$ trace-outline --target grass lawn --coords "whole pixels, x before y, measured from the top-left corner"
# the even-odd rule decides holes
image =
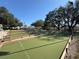
[[[10,38],[11,40],[14,39],[20,38],[24,36],[27,36],[28,34],[22,30],[10,30]]]
[[[55,38],[52,36],[48,37],[50,36],[43,36],[41,37],[33,38],[30,40],[25,40],[11,43],[5,45],[1,48],[0,49],[0,59],[59,59],[60,56],[67,42],[68,38],[67,37],[63,37]],[[50,39],[52,40],[47,40]]]

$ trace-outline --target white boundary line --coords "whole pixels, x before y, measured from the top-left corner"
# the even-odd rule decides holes
[[[30,56],[27,51],[23,53],[25,54],[25,56],[29,59],[31,59]],[[22,43],[20,42],[22,41],[17,42],[19,43],[22,49],[24,49],[24,47]]]

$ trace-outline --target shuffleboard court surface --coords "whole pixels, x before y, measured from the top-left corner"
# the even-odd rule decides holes
[[[40,40],[36,38],[34,38],[31,40],[25,40],[11,43],[7,44],[1,48],[0,49],[0,59],[59,59],[60,56],[67,42],[68,38],[65,37],[63,40],[58,40],[58,39],[50,41],[44,40]]]

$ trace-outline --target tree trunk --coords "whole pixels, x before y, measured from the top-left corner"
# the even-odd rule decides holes
[[[71,36],[71,40],[73,40],[73,28],[71,27],[69,27],[69,35]]]

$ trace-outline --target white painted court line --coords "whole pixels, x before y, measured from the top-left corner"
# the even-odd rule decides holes
[[[25,54],[25,56],[29,58],[27,59],[31,59],[30,56],[27,51],[23,53]],[[22,49],[24,49],[24,47],[22,43],[21,42],[20,40],[19,43]]]

